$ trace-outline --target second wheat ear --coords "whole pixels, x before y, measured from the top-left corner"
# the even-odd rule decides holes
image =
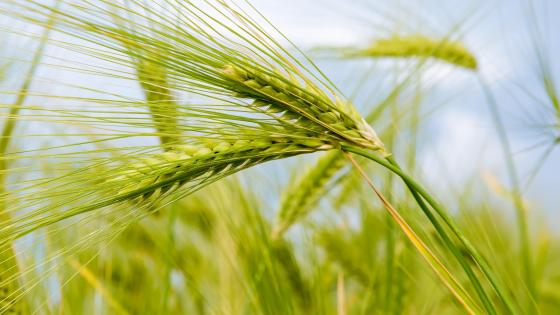
[[[438,60],[460,67],[476,71],[478,66],[476,57],[461,43],[447,39],[436,39],[421,35],[411,35],[409,36],[395,36],[376,40],[371,44],[364,48],[350,50],[343,55],[347,58],[365,57],[374,58],[386,57],[395,58],[408,58],[412,57],[423,58],[432,58]]]

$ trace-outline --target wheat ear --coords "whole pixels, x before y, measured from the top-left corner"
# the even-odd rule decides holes
[[[298,174],[294,182],[283,193],[282,198],[277,215],[276,224],[272,233],[274,237],[280,237],[292,225],[312,211],[318,201],[326,192],[325,187],[338,172],[347,165],[345,155],[338,151],[333,151],[327,153],[316,161],[314,165],[309,168],[302,174]],[[394,88],[392,92],[388,94],[386,98],[379,102],[366,117],[366,121],[371,124],[375,123],[382,115],[385,109],[394,103],[396,98],[400,94],[406,80]],[[349,189],[354,190],[354,186]]]
[[[358,113],[351,104],[340,101],[333,101],[324,93],[312,86],[304,87],[297,80],[277,73],[257,72],[252,69],[239,67],[227,64],[223,71],[227,77],[242,85],[232,88],[237,97],[255,99],[251,106],[273,115],[280,115],[281,121],[288,122],[321,134],[326,134],[341,142],[355,143],[360,146],[385,153],[384,145],[373,130]]]
[[[278,214],[277,221],[272,234],[275,239],[281,235],[294,223],[301,218],[305,217],[323,194],[326,184],[337,171],[346,164],[344,155],[337,151],[332,152],[328,152],[318,160],[316,164],[309,168],[302,174],[300,174],[297,181],[289,186],[297,189],[288,189],[284,194],[282,198],[280,210]]]
[[[355,58],[356,57],[388,57],[399,58],[410,57],[433,58],[464,68],[473,70],[477,70],[477,59],[464,45],[459,42],[446,39],[438,40],[422,35],[413,35],[409,36],[395,36],[388,38],[376,40],[368,47],[362,49],[349,51],[345,55],[345,57]]]

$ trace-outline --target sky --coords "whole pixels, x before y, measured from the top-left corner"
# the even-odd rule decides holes
[[[553,29],[560,29],[560,21],[553,16],[560,11],[560,1],[524,1],[520,0],[498,1],[430,1],[331,1],[327,0],[307,1],[277,1],[260,0],[252,2],[269,20],[300,48],[307,51],[320,47],[362,46],[376,39],[398,34],[424,34],[436,37],[454,36],[460,40],[476,55],[479,65],[479,73],[489,85],[498,105],[511,142],[525,197],[531,206],[551,218],[558,218],[560,171],[560,149],[553,150],[534,179],[528,184],[528,177],[548,146],[534,147],[543,141],[543,127],[535,128],[534,124],[542,124],[543,107],[531,95],[545,100],[543,86],[538,76],[538,62],[534,48],[534,36],[530,28],[536,24],[539,28],[540,46],[550,56],[555,56],[560,49],[559,37],[555,35]],[[477,180],[482,186],[493,176],[506,186],[508,181],[502,148],[477,76],[473,73],[450,68],[444,65],[434,65],[422,78],[432,83],[429,99],[436,103],[450,95],[457,95],[438,108],[423,126],[419,136],[421,144],[419,153],[420,171],[431,186],[444,189],[450,185],[448,175],[452,174],[458,188],[462,181]],[[346,85],[349,66],[343,63],[318,60],[318,63],[343,92],[352,90]],[[558,73],[560,64],[553,58],[549,58],[549,66],[553,75]]]

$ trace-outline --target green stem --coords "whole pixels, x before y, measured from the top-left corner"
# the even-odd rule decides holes
[[[464,258],[463,254],[458,249],[455,243],[451,239],[438,220],[431,212],[417,192],[413,190],[408,183],[407,186],[411,192],[414,198],[424,213],[438,232],[446,247],[450,249],[452,253],[465,271],[468,277],[473,284],[476,292],[483,304],[488,314],[496,314],[495,310],[480,282],[472,270],[468,262]]]
[[[342,144],[341,147],[345,151],[360,155],[377,163],[396,174],[406,183],[409,188],[417,193],[421,197],[435,210],[438,215],[450,229],[476,262],[506,307],[510,314],[518,314],[510,297],[507,295],[503,285],[495,275],[485,260],[463,234],[457,226],[451,219],[441,205],[417,182],[401,170],[397,163],[390,157],[385,159],[369,151],[347,144]]]
[[[511,187],[513,203],[516,210],[517,222],[519,236],[521,261],[523,268],[523,275],[531,298],[529,300],[529,307],[534,310],[534,305],[531,299],[536,297],[536,294],[531,257],[527,217],[527,210],[524,204],[521,192],[521,187],[515,164],[513,160],[513,151],[499,110],[495,99],[480,75],[479,82],[489,105],[490,112],[499,137]]]
[[[17,97],[9,112],[4,126],[2,130],[2,134],[0,140],[0,156],[3,157],[0,161],[0,186],[4,191],[5,187],[5,172],[8,166],[7,160],[5,156],[12,138],[11,136],[16,126],[19,113],[28,95],[28,92],[33,80],[34,75],[42,57],[50,33],[51,27],[54,22],[54,18],[51,18],[43,34],[38,48],[34,55],[31,65],[27,73],[24,81],[21,87]]]
[[[173,259],[173,255],[164,256],[165,260],[164,273],[165,280],[163,284],[162,304],[161,309],[162,314],[169,314],[169,297],[171,292],[172,280]],[[177,207],[172,207],[169,214],[167,230],[167,237],[165,246],[167,247],[167,253],[172,253],[175,248],[175,224],[177,216]]]
[[[386,243],[386,275],[385,284],[386,290],[384,298],[385,313],[392,314],[393,289],[395,266],[396,243],[395,236],[395,224],[391,215],[388,212],[385,218],[387,228]],[[398,113],[398,108],[396,100],[401,93],[397,93],[392,101],[391,112],[392,120],[393,124],[388,136],[388,140],[386,144],[389,150],[392,150],[395,144],[396,132],[395,132],[400,121]],[[391,194],[394,181],[394,175],[388,172],[386,188],[387,190],[386,194],[390,204],[394,202]]]
[[[16,127],[19,113],[26,99],[37,68],[40,63],[45,48],[50,35],[51,28],[55,21],[55,17],[53,14],[47,23],[46,27],[40,39],[39,45],[34,55],[29,69],[21,86],[15,101],[11,107],[2,130],[0,141],[0,195],[7,193],[7,186],[8,160],[6,156],[12,139],[12,134]],[[7,289],[8,295],[1,298],[10,300],[8,306],[2,305],[0,312],[11,311],[17,312],[16,309],[21,307],[20,311],[24,313],[25,303],[19,303],[21,292],[19,280],[19,269],[14,249],[10,241],[0,245],[0,289]],[[7,205],[4,199],[0,203],[0,224],[8,223],[12,220],[11,216],[7,210]]]
[[[405,183],[407,187],[410,191],[417,203],[433,225],[434,225],[446,247],[451,250],[452,253],[465,271],[468,277],[474,286],[475,290],[480,298],[489,314],[496,314],[496,312],[493,305],[489,299],[480,282],[470,267],[469,262],[465,260],[463,255],[459,250],[457,246],[448,235],[444,228],[430,210],[422,198],[414,188],[409,183]],[[398,166],[390,156],[388,159],[390,163],[397,167]]]
[[[395,253],[396,249],[395,244],[396,243],[394,229],[395,229],[393,220],[389,214],[386,217],[387,232],[386,255],[386,279],[385,304],[385,312],[388,314],[392,314],[393,288],[395,268]]]
[[[409,147],[407,168],[411,174],[414,174],[416,164],[416,160],[418,141],[418,135],[420,120],[420,114],[422,98],[422,76],[420,72],[418,75],[417,82],[414,99],[412,102],[412,117],[410,130],[412,135],[410,138]]]

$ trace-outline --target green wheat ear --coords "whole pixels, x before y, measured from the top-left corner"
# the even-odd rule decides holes
[[[168,148],[171,143],[177,143],[180,139],[180,129],[178,125],[178,106],[173,98],[173,94],[168,82],[166,69],[154,63],[140,59],[137,64],[137,70],[138,80],[144,92],[155,126],[156,130],[160,135],[160,141],[163,147]]]
[[[332,145],[316,139],[302,139],[286,137],[273,137],[251,140],[231,140],[207,139],[203,142],[186,145],[175,145],[172,150],[145,158],[131,165],[121,172],[117,172],[115,177],[108,180],[109,184],[116,184],[121,188],[119,194],[128,195],[135,192],[142,192],[133,197],[149,198],[158,197],[163,194],[199,177],[208,174],[212,176],[218,176],[223,173],[231,173],[270,160],[283,158],[299,154],[332,149]]]
[[[281,120],[293,123],[321,134],[327,134],[341,142],[355,143],[361,146],[387,154],[384,145],[370,126],[360,115],[351,104],[337,100],[335,102],[319,89],[313,86],[302,86],[299,81],[283,75],[279,72],[267,73],[258,68],[242,67],[227,65],[222,69],[225,76],[242,85],[231,87],[237,97],[255,99],[251,106],[262,110],[270,114],[280,114]]]
[[[339,152],[327,152],[324,156],[320,157],[316,164],[306,170],[303,174],[299,174],[296,182],[290,185],[290,189],[285,190],[282,199],[280,209],[277,216],[277,222],[272,233],[273,237],[277,238],[283,234],[287,229],[301,218],[305,217],[313,208],[324,193],[323,192],[327,183],[337,171],[338,172],[346,163],[344,155]]]
[[[350,58],[361,57],[384,57],[401,58],[410,57],[433,58],[461,67],[473,70],[477,70],[477,59],[464,45],[459,42],[444,39],[440,40],[427,37],[423,35],[412,35],[408,36],[395,36],[388,38],[376,40],[369,46],[365,48],[345,53],[344,57]]]
[[[168,73],[168,69],[157,62],[147,57],[147,52],[137,48],[129,39],[118,36],[113,38],[118,40],[131,60],[131,65],[136,74],[136,78],[142,89],[152,117],[155,129],[159,135],[160,143],[165,150],[169,149],[171,143],[179,143],[181,140],[181,129],[179,123],[179,106],[175,97]],[[129,26],[136,32],[141,31],[133,28],[138,26],[133,24]],[[122,31],[126,31],[123,27]],[[165,57],[161,56],[162,60]]]
[[[95,173],[95,168],[91,170],[84,169],[77,174],[67,178],[61,177],[60,182],[72,181],[69,185],[77,186],[72,188],[81,191],[88,199],[61,212],[52,214],[47,217],[42,215],[42,211],[52,211],[48,206],[20,216],[10,225],[5,224],[0,232],[0,239],[15,239],[37,229],[76,215],[127,201],[137,201],[141,207],[166,196],[173,198],[171,194],[181,189],[178,194],[186,195],[210,183],[247,168],[270,161],[307,153],[333,149],[334,147],[330,139],[319,139],[315,136],[309,137],[299,134],[288,136],[263,134],[259,137],[243,139],[215,139],[208,138],[182,145],[175,145],[167,152],[127,157],[120,161],[120,166],[114,165],[109,172]],[[65,203],[70,204],[75,203],[74,197],[69,196]],[[50,187],[44,187],[44,194],[53,193]],[[56,184],[53,189],[59,189]],[[20,207],[26,207],[24,202]]]

